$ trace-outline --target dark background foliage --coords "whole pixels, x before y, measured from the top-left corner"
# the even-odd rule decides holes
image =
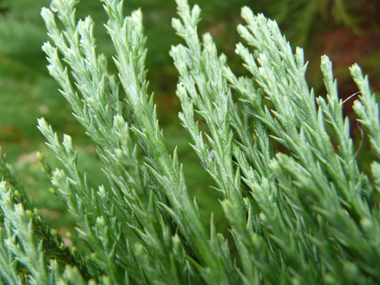
[[[36,127],[36,118],[44,116],[61,137],[64,132],[71,135],[79,153],[79,164],[82,170],[87,172],[93,187],[107,183],[100,169],[101,165],[90,141],[84,134],[83,128],[79,125],[71,114],[69,105],[57,90],[58,86],[49,76],[46,67],[47,62],[41,48],[42,43],[48,40],[43,22],[39,14],[41,7],[49,5],[50,0],[0,0],[0,144],[26,185],[35,206],[40,208],[50,222],[64,231],[72,224],[70,218],[64,214],[66,208],[49,195],[49,182],[40,170],[40,166],[35,156],[36,150],[44,152],[53,166],[61,167],[43,144],[44,140]],[[241,23],[240,8],[247,4],[255,13],[262,12],[267,16],[276,19],[293,47],[300,46],[305,49],[305,58],[310,61],[308,75],[310,86],[315,89],[316,95],[324,95],[325,91],[322,82],[319,67],[321,54],[328,54],[333,62],[335,75],[338,79],[339,93],[343,100],[358,91],[350,76],[347,67],[356,62],[360,64],[364,72],[369,75],[373,92],[380,90],[380,2],[376,0],[234,0],[205,0],[198,1],[202,11],[202,20],[199,33],[209,32],[214,38],[220,52],[224,52],[228,57],[230,66],[240,74],[246,73],[234,52],[236,43],[241,40],[236,31],[237,24]],[[141,6],[143,13],[148,50],[147,65],[151,91],[154,91],[159,116],[169,149],[173,149],[177,144],[187,180],[207,220],[211,211],[216,213],[216,221],[221,230],[227,226],[223,221],[217,194],[208,187],[212,182],[199,164],[197,159],[188,145],[189,138],[179,124],[177,115],[180,108],[175,92],[178,75],[168,54],[171,45],[177,44],[180,40],[171,27],[171,18],[176,15],[175,0],[130,0],[125,2],[125,14]],[[104,53],[109,57],[111,71],[116,71],[111,58],[114,50],[103,24],[107,20],[100,1],[90,0],[82,0],[77,7],[79,19],[89,14],[96,22],[95,33],[99,52]],[[365,143],[360,152],[359,160],[364,170],[368,169],[366,162],[367,152]],[[351,120],[355,119],[351,113],[352,98],[345,103],[344,110]],[[361,139],[359,128],[352,128],[352,137]],[[352,125],[357,126],[353,120]]]

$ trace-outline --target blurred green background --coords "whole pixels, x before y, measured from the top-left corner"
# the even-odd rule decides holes
[[[57,84],[49,76],[46,68],[47,62],[41,48],[42,43],[48,40],[44,24],[39,14],[42,6],[49,6],[50,0],[0,0],[0,145],[26,186],[35,206],[41,209],[50,223],[64,231],[73,223],[65,213],[65,207],[49,194],[49,181],[42,172],[35,156],[36,151],[43,152],[54,167],[61,167],[44,144],[44,139],[36,127],[36,118],[45,117],[62,139],[62,133],[70,134],[79,152],[79,164],[82,171],[86,171],[93,187],[103,184],[109,186],[100,169],[101,165],[96,155],[94,147],[72,115],[69,105],[59,93]],[[373,92],[380,89],[380,1],[376,0],[205,0],[197,2],[203,11],[199,31],[212,33],[220,52],[227,54],[230,66],[240,75],[246,73],[239,58],[234,54],[235,46],[240,40],[236,30],[237,24],[241,23],[240,8],[246,4],[256,13],[260,13],[277,20],[293,47],[300,46],[305,49],[305,57],[310,63],[307,75],[311,87],[315,87],[316,95],[324,95],[319,66],[320,56],[327,53],[333,62],[335,75],[338,79],[340,96],[344,99],[355,93],[357,89],[350,77],[348,67],[356,61],[369,76]],[[213,185],[188,145],[190,139],[180,125],[177,115],[180,107],[175,91],[178,75],[168,54],[171,46],[181,42],[171,27],[171,18],[176,16],[175,0],[126,0],[125,5],[125,14],[140,6],[143,11],[148,50],[147,64],[150,92],[154,91],[161,126],[164,130],[167,144],[170,151],[177,145],[189,187],[199,203],[206,222],[211,212],[215,212],[217,225],[222,229],[226,227],[220,208],[217,195],[209,186]],[[96,22],[95,33],[99,52],[104,53],[110,58],[115,52],[103,25],[106,17],[99,0],[83,0],[77,5],[78,19],[90,14]],[[361,139],[351,112],[352,99],[344,104],[345,113],[352,119],[352,136]],[[364,147],[359,156],[364,170],[368,169],[365,159],[370,156]],[[114,65],[110,59],[110,69],[116,73]]]

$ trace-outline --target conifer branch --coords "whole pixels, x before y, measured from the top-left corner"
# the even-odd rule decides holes
[[[179,19],[173,19],[172,26],[185,43],[172,47],[170,54],[179,73],[176,93],[181,102],[180,122],[191,136],[192,146],[202,165],[215,182],[222,199],[221,203],[233,240],[229,241],[217,229],[211,214],[209,234],[203,223],[197,203],[191,198],[176,149],[169,155],[158,121],[153,95],[149,96],[145,63],[147,52],[141,10],[136,10],[128,17],[123,16],[123,0],[102,0],[109,19],[106,27],[116,51],[115,60],[118,75],[109,74],[106,56],[97,53],[93,19],[89,16],[78,22],[75,15],[76,0],[53,0],[49,9],[43,8],[41,12],[51,40],[42,46],[49,62],[48,71],[59,84],[61,93],[71,105],[74,115],[93,142],[111,187],[99,186],[96,191],[90,187],[90,178],[78,168],[77,155],[70,136],[64,135],[62,142],[43,118],[38,120],[38,127],[65,170],[52,168],[42,154],[37,155],[53,185],[55,198],[64,200],[77,224],[76,233],[71,235],[73,247],[65,245],[59,233],[47,226],[38,210],[34,210],[22,183],[4,157],[0,154],[0,206],[2,214],[0,234],[0,284],[103,284],[379,284],[380,276],[376,266],[380,260],[380,218],[378,206],[380,187],[380,162],[373,160],[371,166],[371,180],[360,168],[350,135],[350,122],[343,114],[343,102],[339,99],[337,83],[333,76],[332,63],[327,56],[322,56],[321,68],[327,94],[316,98],[305,79],[307,65],[301,48],[292,49],[275,22],[244,7],[241,12],[247,26],[239,25],[238,32],[254,49],[250,50],[240,43],[235,47],[249,73],[250,77],[237,77],[228,65],[226,55],[219,55],[211,35],[205,34],[200,41],[197,30],[201,9],[195,4],[191,10],[186,0],[177,0]],[[360,91],[353,107],[365,132],[369,136],[372,153],[380,159],[380,127],[378,103],[358,65],[352,65],[350,72]],[[272,139],[288,149],[285,155],[272,147]],[[143,152],[145,163],[139,161],[139,148]],[[204,122],[205,130],[196,123],[198,117]],[[135,236],[123,228],[124,222]],[[238,250],[230,250],[231,243]]]

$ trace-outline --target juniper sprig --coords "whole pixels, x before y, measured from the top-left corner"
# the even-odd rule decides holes
[[[348,118],[343,115],[343,102],[339,97],[331,62],[327,56],[321,57],[321,68],[327,95],[316,97],[304,78],[307,69],[302,48],[293,49],[279,30],[277,23],[244,7],[241,14],[247,25],[238,25],[238,32],[251,48],[242,43],[236,44],[236,53],[242,60],[248,75],[238,77],[228,65],[228,57],[219,53],[210,33],[199,37],[197,29],[201,12],[198,5],[190,7],[186,0],[177,0],[179,19],[172,19],[172,26],[185,43],[172,47],[170,53],[179,74],[176,93],[181,103],[180,122],[189,134],[191,145],[202,165],[214,181],[232,238],[227,240],[228,233],[218,233],[212,215],[209,229],[204,225],[197,202],[191,196],[176,149],[170,155],[160,126],[153,97],[149,93],[145,61],[149,60],[141,10],[134,11],[128,16],[123,16],[123,0],[102,0],[109,21],[104,25],[116,50],[113,58],[118,74],[110,74],[106,56],[97,52],[93,18],[76,20],[75,0],[53,0],[50,7],[41,11],[50,39],[42,48],[47,56],[49,73],[59,84],[60,92],[72,107],[74,116],[94,143],[109,185],[99,185],[95,190],[86,174],[78,165],[77,153],[70,135],[64,135],[62,143],[44,118],[38,119],[38,127],[63,168],[52,169],[44,154],[37,154],[43,169],[52,182],[54,198],[64,201],[76,222],[75,232],[70,235],[71,246],[66,245],[57,230],[49,228],[37,209],[33,209],[23,185],[3,154],[0,155],[0,206],[1,210],[0,245],[0,284],[308,284],[379,284],[380,276],[376,266],[380,260],[380,218],[378,204],[380,185],[380,121],[377,101],[358,65],[352,65],[350,72],[360,92],[353,106],[364,134],[368,135],[374,159],[371,165],[371,173],[365,173],[356,160],[360,152],[355,152]],[[288,151],[281,154],[273,141]]]

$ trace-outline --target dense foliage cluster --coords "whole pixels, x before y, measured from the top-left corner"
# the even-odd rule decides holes
[[[327,93],[326,98],[316,97],[305,80],[306,64],[301,47],[294,53],[275,22],[260,15],[254,15],[248,7],[241,9],[246,25],[239,25],[238,32],[253,50],[240,43],[235,48],[251,76],[239,77],[228,67],[226,55],[219,55],[210,33],[198,37],[197,26],[200,19],[200,8],[196,5],[191,9],[186,0],[177,0],[179,19],[173,19],[172,26],[185,43],[172,47],[170,53],[179,74],[176,94],[181,102],[180,121],[191,137],[191,144],[202,165],[215,182],[225,216],[229,223],[232,241],[217,232],[212,215],[209,230],[204,226],[196,200],[190,196],[177,152],[169,153],[157,119],[153,96],[149,96],[145,65],[147,53],[140,9],[127,16],[123,17],[122,0],[102,0],[109,19],[106,27],[116,51],[114,58],[118,71],[117,75],[109,74],[106,56],[97,53],[93,33],[94,23],[90,16],[77,22],[75,15],[75,0],[53,0],[50,9],[42,8],[42,14],[51,40],[43,45],[49,64],[49,72],[60,86],[60,92],[72,107],[74,116],[84,128],[95,145],[111,189],[101,186],[96,189],[91,188],[86,176],[78,167],[77,154],[70,136],[65,134],[62,142],[43,118],[38,120],[38,128],[65,169],[53,169],[41,153],[39,158],[52,183],[54,196],[65,202],[78,227],[69,240],[74,246],[67,245],[57,231],[48,227],[39,211],[31,208],[20,180],[2,155],[0,161],[0,204],[2,215],[0,250],[0,283],[11,284],[379,284],[380,272],[377,267],[380,261],[380,215],[378,205],[380,183],[380,124],[377,101],[358,65],[353,65],[350,71],[360,91],[354,106],[358,119],[370,141],[374,158],[370,174],[363,173],[357,164],[348,119],[343,117],[342,105],[332,73],[332,65],[327,55],[321,58],[321,68]],[[280,146],[288,152],[282,153],[272,147]],[[131,242],[131,233],[138,237],[138,242]],[[139,149],[145,158],[141,162]],[[132,232],[124,230],[125,223]]]

